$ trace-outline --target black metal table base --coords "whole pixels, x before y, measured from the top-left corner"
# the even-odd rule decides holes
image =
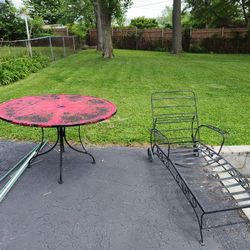
[[[66,137],[66,127],[57,127],[57,137],[56,141],[52,147],[48,150],[44,152],[41,153],[40,154],[38,149],[38,153],[30,160],[29,165],[30,167],[31,162],[36,158],[40,156],[44,155],[50,152],[59,144],[60,151],[59,170],[59,179],[58,183],[61,184],[63,183],[62,176],[62,170],[63,154],[65,151],[65,143],[73,150],[80,153],[85,154],[91,157],[92,159],[92,163],[95,164],[95,159],[93,155],[87,151],[83,144],[81,137],[81,133],[80,126],[78,128],[78,134],[79,140],[81,144],[82,148],[82,150],[80,150],[72,146],[68,141]],[[42,138],[41,140],[43,143],[44,139],[44,130],[42,127]]]

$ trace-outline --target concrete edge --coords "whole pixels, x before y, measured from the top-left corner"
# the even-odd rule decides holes
[[[250,153],[250,145],[234,145],[232,146],[223,146],[221,153],[240,154],[246,154]],[[212,146],[212,148],[216,151],[218,151],[220,147],[221,146]]]

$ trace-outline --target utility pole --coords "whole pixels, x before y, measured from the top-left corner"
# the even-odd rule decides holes
[[[32,49],[30,41],[30,35],[28,23],[28,17],[27,12],[28,11],[24,10],[22,12],[22,14],[21,14],[24,19],[26,28],[27,38],[27,49],[30,56],[32,57]]]

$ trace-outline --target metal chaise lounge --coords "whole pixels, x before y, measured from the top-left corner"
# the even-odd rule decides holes
[[[167,91],[153,93],[151,97],[151,101],[153,124],[150,134],[150,146],[148,149],[148,157],[151,162],[154,155],[158,156],[161,162],[165,165],[172,175],[193,209],[197,219],[200,233],[200,243],[204,245],[203,234],[203,230],[215,227],[230,225],[241,222],[248,222],[243,214],[236,213],[234,217],[228,214],[236,211],[240,211],[250,207],[250,185],[248,179],[245,177],[220,154],[225,140],[225,131],[210,125],[200,125],[198,118],[195,93],[191,91]],[[216,151],[210,146],[202,140],[204,133],[208,133],[209,131],[220,136],[220,148]],[[214,223],[211,219],[212,214],[216,222]],[[223,216],[223,223],[218,223]],[[232,218],[238,219],[232,222]]]

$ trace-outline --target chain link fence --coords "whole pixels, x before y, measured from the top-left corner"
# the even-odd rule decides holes
[[[74,53],[81,49],[83,45],[83,43],[80,39],[73,36],[67,36],[55,37],[47,37],[35,38],[28,40],[24,40],[6,41],[0,40],[0,57],[18,56],[22,55],[27,54],[31,56],[35,54],[39,54],[42,55],[47,56],[52,60],[56,60],[65,57]]]

